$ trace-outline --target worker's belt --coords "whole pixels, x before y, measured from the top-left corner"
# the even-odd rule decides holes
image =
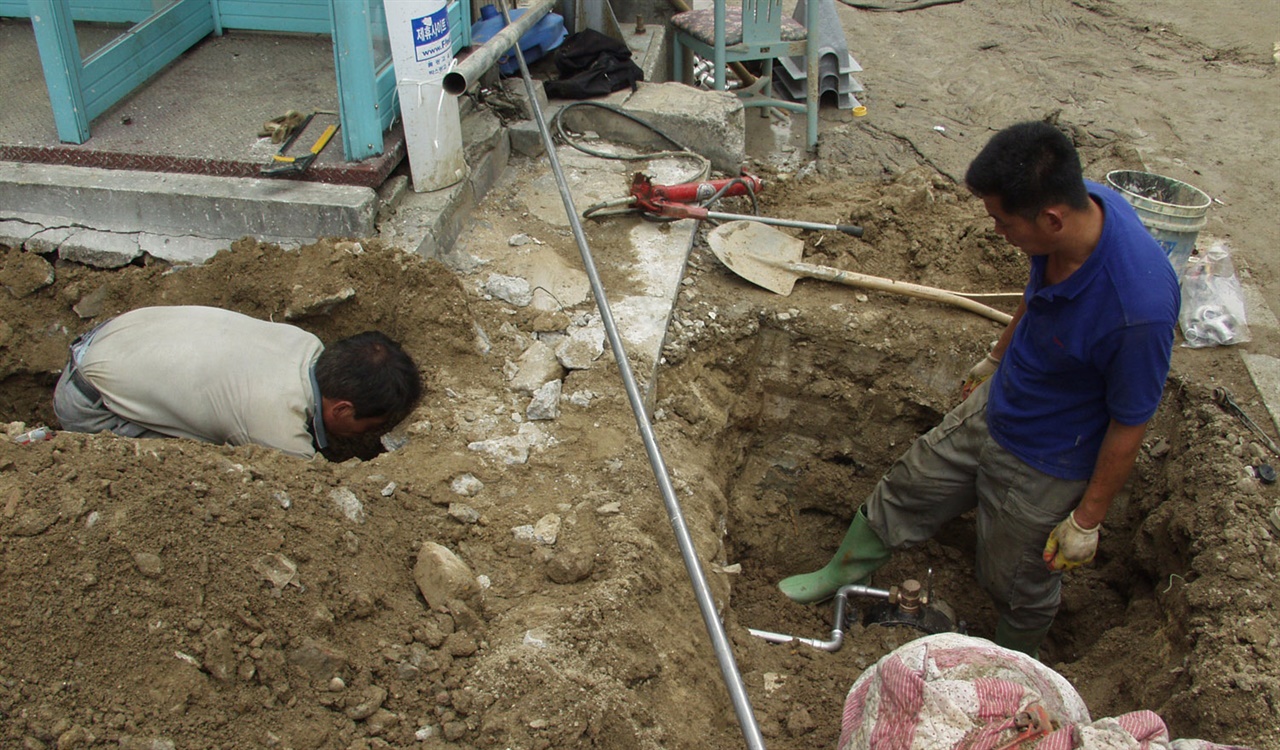
[[[100,391],[89,382],[79,371],[79,361],[83,353],[102,324],[100,324],[89,331],[76,338],[69,346],[69,358],[66,367],[69,372],[71,383],[87,398],[93,403],[98,403],[102,399]]]
[[[101,393],[79,372],[73,361],[67,364],[71,368],[70,377],[71,383],[87,398],[94,403],[101,401]]]

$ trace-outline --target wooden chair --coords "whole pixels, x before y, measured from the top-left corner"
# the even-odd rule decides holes
[[[775,107],[805,114],[808,147],[813,148],[817,142],[818,108],[820,104],[817,35],[791,18],[783,18],[782,0],[742,0],[741,8],[726,9],[726,0],[714,0],[714,8],[681,12],[672,17],[673,33],[673,77],[681,81],[685,74],[683,51],[685,47],[713,63],[714,89],[725,90],[726,70],[730,63],[757,60],[764,60],[762,74],[755,83],[738,91],[745,107]],[[805,55],[807,93],[804,103],[775,98],[772,91],[773,60],[779,56]],[[817,13],[805,13],[807,20],[816,17]]]

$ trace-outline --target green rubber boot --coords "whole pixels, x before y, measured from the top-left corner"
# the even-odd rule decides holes
[[[852,583],[865,584],[873,572],[887,562],[891,553],[878,536],[870,527],[863,508],[859,508],[836,554],[826,566],[815,572],[788,577],[777,585],[788,598],[803,604],[818,602],[833,597],[841,586]]]
[[[1038,629],[1026,630],[1015,628],[1002,616],[998,621],[994,641],[999,646],[1024,653],[1038,660],[1039,649],[1051,626]]]

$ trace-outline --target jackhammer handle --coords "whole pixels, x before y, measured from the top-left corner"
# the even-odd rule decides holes
[[[851,236],[861,238],[863,235],[863,227],[856,225],[845,224],[835,225],[836,230]]]

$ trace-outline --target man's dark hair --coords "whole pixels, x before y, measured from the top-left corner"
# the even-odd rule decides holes
[[[1089,199],[1078,154],[1071,140],[1059,129],[1045,122],[1033,121],[1010,126],[994,135],[968,167],[964,181],[971,191],[981,197],[999,197],[1002,211],[1033,221],[1041,210],[1054,204],[1065,204],[1077,210],[1087,209]]]
[[[368,331],[337,341],[325,347],[317,360],[315,372],[321,395],[326,398],[350,401],[354,406],[356,418],[384,417],[395,422],[407,415],[422,394],[422,381],[414,362],[395,341],[378,331]]]

